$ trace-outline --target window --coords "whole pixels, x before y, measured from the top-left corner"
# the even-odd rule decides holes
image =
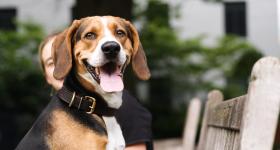
[[[72,19],[79,19],[83,17],[99,15],[101,16],[108,15],[118,16],[124,18],[129,19],[127,20],[131,19],[132,14],[131,16],[133,1],[131,0],[76,0],[76,3],[72,9]]]
[[[246,37],[246,3],[244,2],[226,2],[225,5],[225,29],[226,34],[233,34]]]
[[[15,30],[16,28],[15,22],[14,21],[16,20],[14,20],[16,16],[16,9],[14,8],[0,8],[0,29],[5,30]]]

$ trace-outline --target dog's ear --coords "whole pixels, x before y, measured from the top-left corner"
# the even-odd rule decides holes
[[[136,29],[129,21],[125,21],[130,32],[128,36],[130,38],[133,48],[132,62],[132,66],[133,70],[138,77],[142,80],[148,80],[150,77],[151,76],[149,68],[148,68],[146,56],[144,50],[140,41],[138,33]]]
[[[54,62],[54,69],[53,76],[57,79],[61,80],[62,79],[68,74],[72,67],[72,48],[73,50],[72,38],[73,36],[80,24],[80,20],[75,20],[70,27],[63,31],[63,32],[56,36],[52,46],[52,55]]]

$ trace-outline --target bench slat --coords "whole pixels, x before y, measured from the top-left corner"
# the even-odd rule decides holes
[[[244,107],[244,103],[246,99],[246,95],[229,100],[225,101],[224,101],[217,105],[209,111],[209,117],[208,115],[209,120],[208,121],[208,125],[218,127],[230,129],[235,130],[239,130],[241,125],[241,121],[243,109]]]
[[[218,150],[237,150],[238,148],[238,146],[233,146],[237,144],[237,145],[240,143],[234,143],[237,142],[239,139],[239,131],[232,130],[228,130],[223,128],[215,127],[209,127],[206,141],[206,146],[207,150],[209,149]]]

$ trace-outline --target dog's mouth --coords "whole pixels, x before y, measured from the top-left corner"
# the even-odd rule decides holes
[[[83,62],[88,71],[96,82],[100,84],[101,88],[106,92],[117,92],[122,91],[124,87],[123,80],[123,74],[126,67],[126,63],[123,65],[119,65],[115,62],[109,62],[101,66],[97,67],[95,67],[91,65],[85,60]]]

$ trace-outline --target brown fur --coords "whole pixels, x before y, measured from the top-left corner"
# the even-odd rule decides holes
[[[92,130],[86,126],[76,121],[69,115],[64,111],[60,110],[55,110],[51,115],[51,119],[48,130],[48,135],[46,136],[46,140],[48,145],[51,150],[97,150],[106,149],[107,139],[108,138],[104,135],[100,135]],[[105,126],[104,122],[97,116],[93,115],[98,121],[98,123],[103,124],[101,125]]]
[[[75,32],[80,24],[80,21],[75,20],[70,27],[63,32],[61,34],[57,35],[56,39],[54,40],[52,54],[54,60],[55,66],[54,70],[54,74],[53,74],[55,78],[60,80],[62,79],[68,74],[72,67],[72,37]]]

